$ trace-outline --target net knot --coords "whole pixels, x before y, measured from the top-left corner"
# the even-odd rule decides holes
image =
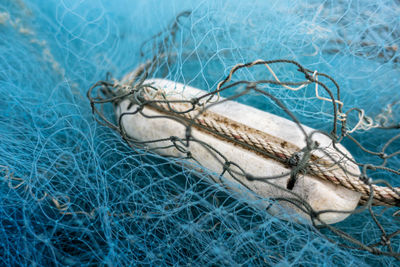
[[[367,185],[370,185],[372,183],[372,179],[365,174],[362,175],[358,178]]]
[[[305,77],[307,80],[312,81],[314,80],[312,76],[307,72],[304,70],[300,70],[303,72],[304,72]]]
[[[254,181],[255,180],[253,176],[249,174],[248,174],[245,176],[248,181]]]
[[[300,151],[301,152],[296,152],[292,154],[292,156],[288,159],[288,163],[290,167],[294,167],[298,166],[299,162],[300,162],[304,155],[304,152]]]
[[[390,239],[389,238],[388,239],[386,235],[382,235],[381,237],[381,241],[380,243],[385,246],[389,246],[391,243]]]
[[[230,168],[231,164],[231,162],[229,161],[225,161],[223,165],[223,169],[226,170],[228,170]]]
[[[197,105],[199,103],[199,99],[197,98],[192,98],[190,101],[193,106]]]

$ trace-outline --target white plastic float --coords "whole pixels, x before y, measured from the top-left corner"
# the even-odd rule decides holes
[[[296,194],[315,211],[332,210],[351,212],[355,209],[360,199],[360,193],[345,188],[310,174],[299,173],[292,188],[285,190],[279,189],[276,185],[286,189],[290,178],[291,168],[273,159],[218,136],[200,127],[193,125],[191,135],[195,138],[203,142],[218,151],[230,161],[235,163],[248,173],[256,177],[267,177],[287,174],[286,176],[269,180],[268,183],[258,180],[250,180],[242,175],[236,175],[237,181],[226,171],[223,176],[233,185],[242,184],[259,196],[265,198],[294,198],[291,192]],[[290,151],[295,152],[306,146],[306,139],[297,124],[289,120],[234,101],[226,101],[211,106],[197,122],[201,124],[217,124],[212,127],[222,127],[220,131],[230,131],[231,136],[241,135],[237,140],[256,138],[255,143],[262,143],[266,141],[274,146],[274,151]],[[176,136],[180,138],[185,138],[186,130],[185,125],[172,119],[160,118],[147,118],[138,113],[136,114],[123,116],[121,122],[123,128],[128,136],[139,141],[149,141]],[[351,175],[357,178],[360,174],[359,168],[340,154],[333,148],[331,139],[321,134],[314,134],[312,139],[318,142],[324,153],[319,150],[312,151],[313,156],[328,163],[321,172],[327,169],[336,171],[336,175]],[[188,100],[208,93],[189,86],[161,79],[152,79],[144,82],[160,89],[158,94],[158,98],[163,93],[167,100]],[[196,142],[190,142],[188,149],[193,157],[204,167],[218,174],[223,173],[223,165],[202,145]],[[310,222],[310,216],[289,202],[283,201],[271,206],[269,201],[262,201],[272,214],[297,213]],[[187,156],[174,147],[159,149],[155,148],[171,145],[171,140],[146,144],[147,147],[162,155],[178,157]],[[350,213],[327,212],[319,214],[316,224],[326,223],[331,224],[344,220]],[[123,100],[119,105],[116,112],[117,117],[126,112],[131,112],[137,109],[137,105],[130,105],[130,100]],[[143,113],[149,116],[165,116],[164,112],[149,106],[144,106]],[[175,110],[183,110],[191,106],[171,103],[171,107]],[[352,159],[351,154],[341,145],[337,143],[336,147]],[[304,129],[308,135],[316,130],[303,125]],[[193,111],[189,115],[193,118],[199,111]],[[231,165],[231,169],[241,172],[238,168]],[[340,161],[340,167],[334,162]],[[223,100],[222,96],[219,101]]]

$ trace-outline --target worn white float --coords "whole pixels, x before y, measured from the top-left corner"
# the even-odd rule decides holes
[[[226,185],[231,184],[230,188],[237,190],[236,185],[242,184],[262,198],[293,198],[293,192],[315,211],[330,210],[351,212],[355,209],[360,199],[360,193],[356,192],[309,174],[305,175],[299,174],[292,188],[286,190],[280,189],[274,185],[287,189],[291,168],[271,158],[266,157],[252,150],[219,137],[199,127],[192,127],[192,136],[220,152],[230,161],[239,165],[245,172],[257,177],[266,177],[287,174],[283,177],[272,179],[268,183],[258,180],[250,180],[238,173],[236,181],[228,172],[224,172],[224,178],[228,181]],[[293,121],[232,101],[227,101],[214,105],[207,110],[207,114],[219,120],[224,119],[224,127],[228,126],[239,131],[248,131],[256,133],[260,138],[271,139],[278,145],[274,149],[280,150],[279,146],[300,149],[306,146],[305,136]],[[185,125],[175,120],[163,118],[147,118],[139,114],[123,116],[121,122],[123,128],[128,136],[140,141],[148,141],[176,136],[180,138],[185,138]],[[320,151],[313,152],[314,156],[332,163],[330,169],[339,169],[339,175],[351,175],[355,177],[361,175],[358,167],[337,152],[332,146],[332,142],[328,137],[321,134],[314,134],[312,139],[319,143],[319,147],[329,154],[328,156]],[[144,82],[160,90],[158,96],[162,94],[169,100],[191,99],[205,94],[206,92],[192,87],[162,79],[152,79]],[[202,145],[196,142],[190,142],[188,149],[194,158],[203,166],[217,174],[223,173],[223,165]],[[309,215],[290,203],[283,201],[271,206],[269,201],[261,201],[273,214],[299,213],[306,221],[310,221]],[[161,142],[148,143],[147,147],[162,155],[178,157],[187,156],[173,147],[159,149],[155,148],[172,145],[170,140]],[[341,221],[347,217],[349,213],[328,212],[319,214],[316,224],[323,222],[329,224]],[[117,108],[116,113],[117,117],[126,112],[131,112],[137,109],[137,105],[129,105],[131,101],[123,100]],[[144,106],[143,113],[149,116],[162,116],[166,114],[150,106]],[[337,147],[351,159],[350,153],[338,143]],[[303,126],[308,135],[316,130]],[[181,106],[170,104],[175,109],[183,108]],[[335,165],[334,161],[340,161],[340,167]],[[231,166],[232,170],[240,172],[235,166]],[[238,190],[245,194],[245,190]],[[219,100],[223,100],[222,96]]]

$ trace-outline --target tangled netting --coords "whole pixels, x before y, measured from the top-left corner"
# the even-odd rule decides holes
[[[400,3],[394,0],[364,1],[205,1],[83,1],[7,1],[0,2],[0,91],[2,95],[0,109],[0,261],[2,265],[256,265],[375,265],[389,266],[398,263],[400,249],[398,200],[379,199],[377,187],[387,189],[394,198],[398,197],[400,156],[399,118],[400,114],[399,76]],[[275,217],[219,183],[211,182],[214,174],[190,165],[185,159],[163,157],[135,144],[123,130],[114,109],[122,99],[128,98],[134,105],[157,105],[171,116],[183,116],[156,101],[142,98],[149,78],[162,78],[196,87],[240,102],[301,123],[323,132],[350,151],[361,170],[360,183],[366,189],[359,206],[347,219],[337,224],[315,226]],[[299,174],[312,171],[311,161],[301,161],[291,167]],[[131,83],[121,83],[122,76],[138,69]],[[197,127],[192,117],[188,129]],[[308,210],[313,219],[319,215]],[[304,149],[305,156],[313,151]],[[178,148],[186,148],[182,141]]]

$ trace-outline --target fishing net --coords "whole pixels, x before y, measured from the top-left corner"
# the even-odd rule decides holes
[[[400,137],[399,133],[400,97],[398,93],[399,69],[400,7],[398,1],[312,1],[192,2],[122,1],[8,1],[0,3],[0,41],[1,57],[0,88],[2,95],[0,110],[1,165],[0,202],[0,251],[2,265],[314,265],[395,265],[400,256],[399,195]],[[226,98],[292,120],[298,127],[305,124],[319,132],[300,136],[308,144],[283,154],[261,147],[204,122],[204,117],[215,107],[224,103]],[[244,172],[242,168],[191,134],[198,128],[283,164],[289,169],[290,183],[281,188],[288,194],[281,198],[266,198],[226,179],[227,175],[247,180],[272,183],[276,177]],[[357,207],[341,222],[329,225],[319,218],[326,211],[316,211],[290,190],[306,173],[361,193],[361,197]],[[145,113],[146,108],[157,109],[164,119],[178,119],[183,128],[179,135],[160,140],[148,138],[137,140],[127,130],[124,120]],[[331,172],[349,172],[334,156],[327,166],[313,155],[318,151],[329,157],[331,153],[318,147],[313,138],[316,134],[323,135],[336,144],[349,150],[361,173],[343,182]],[[172,100],[158,93],[157,79],[169,80],[172,87],[182,84],[182,95],[190,86],[204,90],[203,94],[190,99]],[[217,173],[197,163],[190,149],[197,143],[207,148],[221,167],[223,172]],[[297,213],[275,215],[267,208],[271,205],[301,209],[310,221],[306,221]],[[179,157],[166,157],[156,146],[179,151]],[[129,112],[119,112],[121,103],[129,103]]]

